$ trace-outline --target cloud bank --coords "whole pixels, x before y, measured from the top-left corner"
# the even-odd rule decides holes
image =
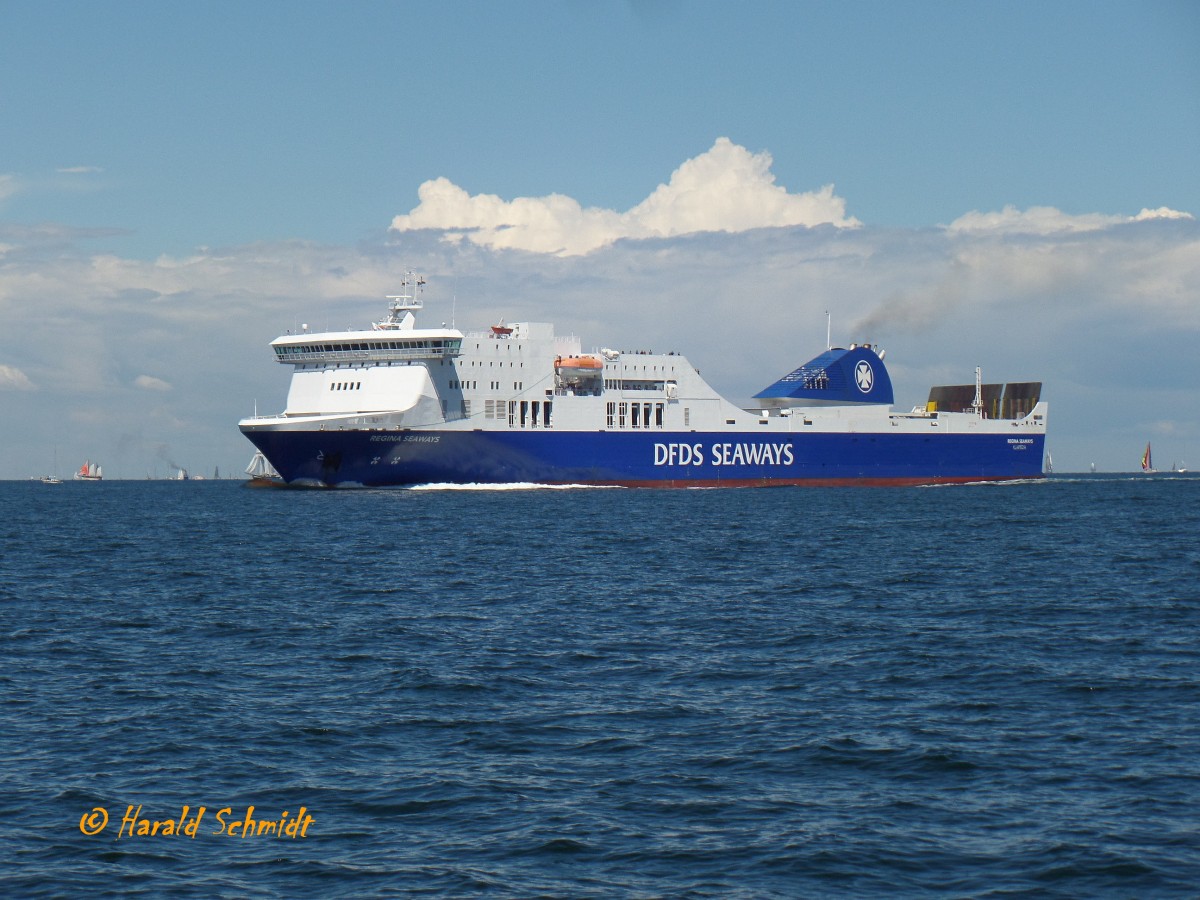
[[[1046,235],[1097,231],[1125,223],[1149,221],[1157,219],[1193,219],[1193,215],[1163,207],[1154,210],[1144,209],[1136,215],[1127,217],[1101,214],[1070,215],[1052,207],[1032,207],[1026,210],[1019,210],[1012,206],[1005,206],[1002,210],[989,212],[974,211],[963,215],[946,227],[951,233],[977,233]]]
[[[559,194],[506,201],[495,195],[472,195],[443,176],[423,183],[418,190],[419,204],[410,213],[394,217],[390,228],[397,232],[427,229],[443,230],[448,240],[468,240],[481,246],[569,256],[585,254],[626,238],[662,238],[698,232],[738,232],[767,227],[832,225],[841,228],[859,227],[859,220],[847,216],[845,201],[834,194],[832,184],[810,193],[792,194],[775,182],[770,153],[753,153],[723,137],[706,152],[680,165],[667,184],[660,185],[643,201],[626,212],[582,207],[575,199]]]
[[[262,242],[143,261],[88,249],[113,231],[61,223],[0,224],[0,387],[8,427],[0,430],[0,478],[35,475],[50,446],[80,457],[102,458],[112,477],[142,477],[156,468],[155,446],[175,446],[179,464],[197,471],[241,469],[252,450],[235,428],[239,417],[283,408],[290,370],[276,363],[267,344],[288,329],[336,330],[375,322],[408,267],[427,275],[423,324],[449,323],[469,333],[501,319],[554,322],[558,333],[579,335],[584,347],[651,348],[684,352],[721,394],[743,400],[825,347],[825,311],[832,315],[834,343],[865,340],[885,346],[900,407],[922,403],[930,384],[969,383],[978,364],[995,380],[1042,380],[1052,407],[1051,439],[1059,466],[1133,466],[1150,434],[1171,436],[1162,454],[1200,459],[1200,381],[1193,348],[1200,342],[1200,224],[1189,214],[1162,207],[1133,214],[1071,214],[1049,207],[966,213],[947,227],[883,229],[851,219],[831,189],[794,195],[773,183],[770,158],[723,141],[679,167],[667,182],[627,213],[585,209],[568,197],[517,198],[472,197],[444,180],[425,183],[421,205],[397,227],[356,245],[325,245],[301,241]],[[452,201],[438,209],[438,190]]]

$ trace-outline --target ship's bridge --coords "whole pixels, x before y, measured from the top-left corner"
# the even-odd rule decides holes
[[[280,336],[271,345],[280,363],[293,365],[312,363],[368,365],[396,361],[429,360],[461,356],[463,335],[456,329],[411,329],[340,332]]]
[[[279,363],[297,365],[347,365],[368,366],[399,361],[438,360],[461,356],[463,334],[455,328],[417,328],[414,313],[423,309],[423,301],[419,295],[425,280],[409,270],[401,279],[401,293],[389,296],[389,314],[383,321],[374,323],[372,330],[349,330],[345,332],[309,333],[307,325],[303,325],[300,334],[287,334],[272,341],[271,345]]]

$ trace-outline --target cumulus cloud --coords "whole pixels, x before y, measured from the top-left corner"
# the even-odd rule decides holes
[[[16,367],[0,364],[0,390],[34,390],[34,385],[25,373]]]
[[[136,377],[133,382],[135,386],[141,389],[153,391],[164,392],[170,391],[173,387],[170,383],[159,378],[143,374]]]
[[[946,229],[953,233],[981,233],[1046,235],[1098,231],[1120,224],[1158,219],[1194,219],[1191,214],[1162,207],[1153,210],[1145,208],[1135,216],[1108,215],[1099,213],[1072,215],[1052,207],[1031,207],[1022,211],[1010,205],[999,211],[986,212],[972,211],[954,220]]]
[[[485,247],[517,249],[565,256],[586,254],[624,238],[662,238],[700,232],[739,232],[765,227],[833,225],[844,229],[862,224],[846,214],[846,202],[828,185],[815,192],[792,194],[776,183],[769,152],[753,153],[725,138],[719,138],[711,149],[679,166],[666,184],[658,186],[645,200],[626,212],[597,208],[583,208],[575,199],[559,194],[506,201],[495,195],[472,195],[443,176],[422,184],[418,190],[419,204],[409,214],[395,216],[390,227],[398,232],[426,229],[445,230],[450,241],[468,240]]]

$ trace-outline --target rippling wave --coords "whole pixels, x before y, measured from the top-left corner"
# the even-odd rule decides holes
[[[495,896],[499,897],[1192,896],[1199,881],[1200,652],[1194,639],[1200,624],[1200,479],[1081,478],[939,489],[543,490],[248,491],[230,482],[68,484],[48,492],[40,484],[2,483],[4,683],[0,890],[7,896]]]

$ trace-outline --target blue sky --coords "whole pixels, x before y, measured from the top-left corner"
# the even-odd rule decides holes
[[[824,346],[824,310],[886,346],[901,401],[920,402],[932,378],[966,382],[979,362],[996,380],[1041,378],[1052,405],[1051,442],[1058,467],[1129,468],[1149,438],[1160,456],[1200,459],[1197,344],[1200,316],[1200,4],[1190,2],[934,3],[156,3],[10,2],[0,4],[6,47],[0,58],[0,478],[38,475],[52,446],[63,462],[102,457],[110,474],[139,478],[171,459],[198,471],[239,469],[251,450],[235,429],[239,416],[282,407],[287,379],[264,345],[294,321],[333,318],[339,326],[369,322],[405,266],[428,271],[430,304],[451,304],[462,328],[486,324],[492,315],[553,320],[598,346],[637,334],[686,353],[730,397],[748,396]]]

